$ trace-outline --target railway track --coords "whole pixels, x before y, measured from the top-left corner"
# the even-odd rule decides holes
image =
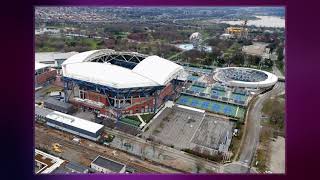
[[[91,141],[83,140],[81,141],[84,141],[83,145],[76,144],[64,138],[60,138],[60,133],[52,133],[57,130],[46,129],[43,125],[43,127],[36,126],[36,144],[41,144],[39,143],[49,146],[51,146],[52,143],[57,142],[63,146],[64,147],[75,150],[80,153],[89,155],[90,153],[93,154],[100,154],[106,157],[125,164],[128,166],[134,167],[137,171],[137,172],[146,173],[162,173],[169,172],[171,171],[166,171],[158,170],[161,168],[156,169],[152,166],[141,165],[140,162],[134,162],[138,160],[135,158],[131,158],[136,160],[132,160],[125,158],[120,158],[116,156],[105,153],[109,150],[113,150],[113,149],[98,145],[94,145],[92,149],[90,146],[84,146],[91,143]],[[50,134],[55,134],[55,136],[51,136]],[[49,133],[47,132],[50,131]]]
[[[160,145],[156,144],[155,148],[161,150],[159,151],[165,152],[172,157],[176,159],[183,160],[191,164],[196,162],[201,164],[208,169],[216,168],[215,169],[217,170],[214,171],[218,172],[220,168],[221,165],[218,163],[207,160],[197,157],[195,157],[192,155],[187,154],[183,152],[177,151],[176,150],[165,146]],[[125,134],[119,131],[108,129],[110,128],[104,128],[104,132],[108,134],[112,134],[119,137],[123,139],[126,139],[136,143],[145,145],[154,146],[149,142],[147,142],[144,140],[135,136]],[[173,167],[179,171],[184,172],[186,172],[182,169],[179,169],[179,167]],[[157,162],[157,163],[162,164],[161,162]]]

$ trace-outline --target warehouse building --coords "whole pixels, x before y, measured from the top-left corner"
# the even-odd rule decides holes
[[[104,126],[90,121],[78,118],[77,117],[66,114],[60,112],[54,111],[46,116],[47,124],[49,126],[71,133],[75,135],[95,141],[99,141]]]

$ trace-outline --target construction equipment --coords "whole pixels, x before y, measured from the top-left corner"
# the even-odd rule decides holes
[[[62,149],[61,148],[62,146],[61,145],[57,143],[53,143],[52,145],[52,149],[56,152],[58,153],[62,153]]]

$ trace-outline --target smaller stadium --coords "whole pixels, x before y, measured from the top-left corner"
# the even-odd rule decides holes
[[[239,67],[229,67],[225,68],[221,68],[217,69],[214,78],[217,81],[228,86],[236,87],[251,88],[268,88],[272,86],[278,81],[278,77],[271,73],[264,71],[255,69]]]

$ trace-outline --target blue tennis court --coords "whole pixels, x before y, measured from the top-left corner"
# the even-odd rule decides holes
[[[204,92],[205,88],[196,86],[191,86],[189,90],[200,93],[203,92]]]
[[[231,96],[232,99],[238,101],[246,101],[247,100],[247,96],[246,95],[236,94],[233,93]]]
[[[199,79],[199,76],[195,76],[191,75],[190,76],[189,75],[187,79],[193,82],[198,80],[196,79]]]
[[[201,105],[202,108],[207,109],[209,105],[209,102],[203,102]]]
[[[226,92],[225,91],[213,90],[212,92],[212,96],[213,95],[220,97],[225,97]]]
[[[244,118],[245,110],[245,109],[236,105],[228,104],[211,100],[204,99],[186,95],[181,95],[176,102],[179,104],[180,104],[196,108],[206,110],[212,112],[240,118],[240,119]]]

